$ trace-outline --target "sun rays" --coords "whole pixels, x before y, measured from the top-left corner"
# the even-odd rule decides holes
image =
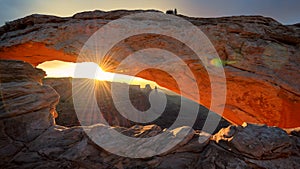
[[[107,81],[112,81],[114,77],[114,74],[109,72],[105,72],[100,66],[97,70],[95,77],[96,80]]]
[[[92,62],[74,63],[66,62],[55,60],[53,61],[45,62],[37,66],[37,68],[40,68],[47,72],[47,76],[45,77],[66,77],[83,78],[94,79],[104,81],[112,81],[114,78],[114,73],[106,72],[98,65],[97,64]]]
[[[113,68],[109,66],[113,65],[110,60],[103,59],[99,65],[93,62],[74,63],[68,62],[59,61],[57,60],[45,62],[37,66],[37,68],[40,68],[46,71],[47,77],[46,75],[47,78],[54,77],[52,78],[64,77],[81,78],[92,79],[100,81],[106,81],[115,82],[126,83],[134,85],[141,85],[141,87],[143,87],[148,84],[153,88],[156,86],[158,86],[155,82],[136,77],[108,72],[105,70],[113,70]]]

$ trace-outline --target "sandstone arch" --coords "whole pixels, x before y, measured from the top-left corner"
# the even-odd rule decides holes
[[[299,29],[295,26],[284,26],[272,19],[258,16],[244,16],[240,17],[230,17],[209,19],[185,18],[197,26],[206,33],[214,45],[221,58],[225,60],[235,60],[236,64],[225,66],[227,81],[227,100],[225,110],[223,116],[230,121],[237,124],[242,124],[243,121],[249,122],[262,123],[287,128],[300,126],[300,117],[299,113],[300,105],[300,52],[299,48],[300,38],[300,34]],[[0,28],[0,58],[4,59],[23,60],[30,63],[35,66],[45,61],[58,60],[75,62],[78,54],[85,41],[99,28],[110,21],[131,13],[142,12],[140,11],[116,11],[110,12],[95,11],[80,13],[68,18],[61,18],[52,16],[38,15],[33,15],[17,20],[8,23],[4,26]],[[159,72],[149,70],[138,75],[144,78],[155,81],[159,84],[176,92],[175,84],[169,83],[163,83],[168,76],[160,76]],[[210,102],[209,97],[209,86],[202,81],[199,85],[205,88],[199,91],[205,99],[200,102],[208,107]],[[185,60],[199,77],[205,78],[205,73],[199,64],[194,64],[193,60]],[[128,42],[122,43],[119,47],[132,52],[133,49],[127,45],[140,39],[140,37]],[[153,42],[158,42],[160,47],[171,42],[167,39],[164,40],[153,37]],[[111,64],[117,64],[117,61],[112,60]]]

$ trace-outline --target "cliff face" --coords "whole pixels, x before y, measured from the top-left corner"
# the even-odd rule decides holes
[[[192,18],[181,16],[200,28],[208,37],[211,41],[222,59],[234,64],[225,64],[225,69],[227,84],[227,100],[223,116],[228,120],[237,124],[241,124],[245,121],[279,126],[286,128],[300,126],[299,110],[300,106],[300,52],[299,48],[300,32],[298,26],[285,26],[270,18],[258,16],[248,16],[205,19],[200,18]],[[40,15],[33,15],[10,22],[0,28],[0,59],[7,59],[24,60],[34,65],[54,59],[59,60],[75,62],[81,48],[88,38],[102,26],[113,20],[129,14],[137,13],[143,11],[117,11],[109,12],[96,11],[80,13],[68,18]],[[112,67],[129,54],[142,48],[151,47],[166,49],[180,56],[198,78],[199,91],[201,98],[198,102],[209,108],[211,101],[210,84],[205,70],[199,63],[189,59],[192,54],[188,52],[182,44],[169,38],[151,35],[143,35],[130,38],[121,42],[110,51],[112,55],[108,57]],[[162,86],[179,93],[175,81],[163,72],[147,70],[137,75],[143,78],[155,81]],[[186,86],[190,86],[187,75],[178,68],[176,73],[180,74]],[[142,66],[138,63],[133,63],[123,73]],[[193,99],[193,93],[182,94],[187,97]],[[160,65],[172,66],[162,61]],[[162,27],[167,23],[160,22]],[[116,71],[112,69],[108,71]]]
[[[49,112],[54,115],[56,114],[55,107],[59,100],[59,96],[55,90],[49,86],[45,86],[41,84],[41,80],[44,76],[45,72],[40,69],[35,69],[29,64],[22,61],[5,61],[1,60],[0,63],[1,71],[0,69],[1,80],[0,78],[1,86],[1,99],[1,111],[0,118],[5,121],[9,119],[10,123],[16,125],[23,125],[22,121],[28,121],[33,124],[24,126],[24,129],[34,130],[36,126],[37,134],[53,124],[53,119]],[[14,132],[22,135],[27,133]],[[9,128],[13,132],[14,128]],[[28,138],[29,140],[32,138]]]
[[[29,64],[22,61],[1,61],[0,62],[0,106],[1,146],[0,155],[1,161],[6,161],[12,158],[15,154],[23,149],[25,144],[34,140],[43,133],[50,127],[54,125],[53,115],[55,115],[55,107],[59,100],[59,96],[53,88],[41,84],[41,80],[44,76],[45,72],[39,69],[35,69]]]
[[[142,126],[138,125],[128,128],[107,126],[100,124],[85,127],[79,126],[71,128],[55,125],[53,121],[54,108],[58,101],[59,97],[51,87],[40,83],[45,72],[33,68],[30,64],[20,61],[6,61],[0,60],[0,73],[1,77],[0,86],[1,91],[0,110],[0,164],[1,168],[98,168],[102,169],[121,168],[156,168],[160,169],[169,168],[247,168],[300,168],[300,145],[299,129],[290,130],[288,133],[280,128],[246,124],[242,126],[229,126],[211,137],[207,133],[193,130],[185,126],[170,130],[163,130],[155,125]],[[165,153],[148,158],[140,159],[135,159],[117,156],[104,150],[92,141],[86,134],[106,140],[108,136],[100,134],[104,130],[115,130],[125,135],[137,138],[149,138],[165,132],[173,140],[182,140],[179,144]],[[145,154],[153,152],[147,141],[130,142],[127,148],[134,151],[146,148]],[[119,147],[120,140],[109,140],[107,144],[112,145],[115,149]],[[169,145],[169,141],[162,140],[159,144],[154,145],[159,152],[159,145]],[[183,134],[188,130],[188,135]]]

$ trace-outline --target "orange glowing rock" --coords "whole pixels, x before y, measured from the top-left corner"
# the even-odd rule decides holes
[[[212,42],[222,60],[230,64],[217,63],[225,66],[227,89],[227,99],[225,105],[225,110],[222,116],[233,123],[240,124],[244,122],[261,123],[273,126],[273,125],[285,128],[300,127],[300,76],[299,71],[300,67],[299,32],[295,26],[285,26],[272,19],[258,16],[242,16],[240,17],[212,18],[211,19],[187,18],[204,32]],[[134,12],[114,12],[111,17],[108,13],[104,14],[89,12],[91,13],[77,14],[69,18],[57,18],[53,19],[49,16],[30,16],[10,23],[0,29],[1,40],[0,45],[0,59],[7,59],[22,60],[30,63],[35,66],[45,61],[58,60],[75,62],[81,48],[88,38],[99,28],[109,21]],[[198,60],[191,59],[193,55],[184,44],[168,37],[149,35],[142,35],[132,37],[122,41],[109,51],[107,58],[111,67],[108,71],[114,72],[116,67],[125,57],[138,50],[146,48],[159,48],[173,52],[186,63],[197,78],[201,99],[196,101],[209,108],[211,101],[211,91],[209,78],[205,69]],[[143,78],[153,80],[162,86],[179,93],[176,81],[165,72],[153,69],[147,69],[137,75]],[[187,87],[190,82],[184,72],[180,72],[180,67],[175,67]],[[130,68],[117,73],[129,74],[133,68],[137,68],[141,65],[133,62]],[[180,93],[189,98],[193,99],[193,93]],[[25,27],[17,27],[29,21],[34,23]],[[166,66],[172,66],[162,61]]]

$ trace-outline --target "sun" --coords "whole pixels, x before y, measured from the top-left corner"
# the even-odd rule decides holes
[[[114,77],[114,74],[109,72],[105,72],[101,67],[98,67],[95,78],[98,80],[107,81],[112,81]]]
[[[104,65],[105,70],[99,66],[100,65],[93,62],[90,62],[74,63],[55,60],[51,61],[45,62],[37,66],[37,68],[41,68],[47,72],[47,76],[48,78],[53,77],[55,78],[62,77],[85,78],[98,80],[99,82],[102,81],[118,82],[122,83],[126,83],[134,85],[139,85],[144,86],[148,84],[153,88],[158,85],[154,82],[143,79],[138,77],[108,72],[104,71],[107,70],[107,64],[106,66]]]

